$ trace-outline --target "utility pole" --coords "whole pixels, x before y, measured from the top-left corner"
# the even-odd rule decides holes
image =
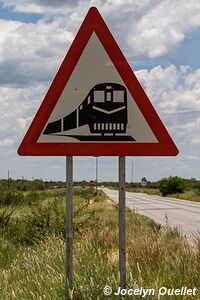
[[[98,160],[99,156],[96,156],[96,194],[98,190]]]
[[[8,172],[8,177],[7,186],[9,191],[10,185],[9,178],[10,180],[9,169]]]
[[[131,182],[133,182],[133,161],[130,159],[126,157],[127,160],[131,162]]]
[[[24,176],[22,176],[22,189],[23,191],[24,180]]]

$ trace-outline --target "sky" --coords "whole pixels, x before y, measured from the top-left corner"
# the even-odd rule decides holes
[[[153,182],[164,177],[177,175],[186,178],[200,178],[200,60],[199,56],[200,42],[200,0],[100,0],[71,0],[67,1],[61,0],[0,0],[0,157],[0,178],[6,178],[9,169],[11,178],[41,178],[45,180],[65,180],[65,157],[19,157],[16,151],[42,101],[88,10],[92,6],[96,6],[99,10],[145,91],[177,146],[180,154],[176,157],[129,157],[126,161],[126,177],[129,182],[132,176],[134,181],[139,181],[144,177]],[[74,180],[86,180],[95,179],[95,157],[74,157]],[[118,157],[99,157],[99,181],[118,181]]]

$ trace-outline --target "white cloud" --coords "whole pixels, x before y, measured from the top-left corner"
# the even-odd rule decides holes
[[[189,155],[188,158],[190,160],[199,160],[200,158],[197,156],[193,155]]]
[[[7,35],[14,31],[21,26],[21,23],[16,21],[12,21],[0,19],[0,43],[1,45],[4,41]],[[0,53],[0,58],[1,56],[1,51]]]
[[[160,1],[145,13],[139,20],[136,24],[132,24],[129,31],[128,40],[130,46],[134,53],[139,56],[143,55],[144,57],[155,58],[165,56],[172,52],[176,50],[176,48],[184,38],[186,34],[200,26],[200,2],[197,0],[188,1],[182,0],[164,0]]]
[[[16,123],[20,129],[21,129],[25,128],[27,121],[27,119],[25,118],[19,117],[16,121]]]
[[[200,2],[196,0],[187,1],[183,0],[116,0],[66,1],[62,0],[56,1],[35,0],[31,1],[19,0],[0,0],[5,6],[12,7],[17,11],[41,12],[47,14],[35,24],[12,21],[0,20],[0,105],[1,109],[0,122],[0,155],[6,159],[1,162],[1,173],[3,164],[5,170],[12,167],[11,163],[23,160],[15,157],[19,143],[26,131],[42,100],[45,93],[78,29],[87,10],[90,5],[97,5],[114,35],[127,56],[134,58],[156,58],[169,55],[183,40],[188,33],[200,26]],[[178,145],[180,155],[178,160],[169,159],[169,170],[177,167],[184,172],[189,168],[185,158],[190,157],[190,161],[194,161],[199,158],[200,131],[199,133],[200,123],[199,115],[200,107],[200,69],[192,72],[188,66],[180,66],[180,68],[171,65],[165,68],[158,66],[148,70],[139,70],[136,74],[161,117]],[[38,174],[37,167],[44,159],[35,158],[30,166],[35,169],[35,174]],[[49,176],[47,163],[43,173]],[[139,175],[143,177],[143,170],[139,170]],[[166,160],[163,159],[163,169],[166,165]],[[149,177],[153,168],[149,168]],[[112,180],[111,172],[108,179]]]
[[[43,0],[33,0],[35,1],[27,0],[28,1],[22,0],[1,0],[1,3],[4,5],[2,6],[8,8],[12,8],[16,11],[26,13],[41,13],[39,14],[46,13],[52,13],[50,14],[60,13],[64,12],[66,9],[69,10],[75,7],[79,2],[79,0],[68,0],[66,4],[66,0],[55,0],[57,1],[51,0],[47,0],[49,1]]]
[[[196,71],[190,74],[186,77],[185,82],[188,86],[189,88],[199,90],[200,88],[200,69],[197,69]]]
[[[13,146],[13,150],[14,148],[16,153],[16,151],[18,144],[25,132],[38,108],[39,104],[44,96],[47,87],[43,85],[36,85],[27,88],[11,87],[0,87],[0,105],[1,109],[0,122],[0,146]],[[1,147],[0,147],[0,153],[2,154]]]
[[[200,4],[199,0],[169,0],[111,0],[107,1],[103,0],[63,1],[65,0],[54,1],[36,0],[32,1],[18,0],[0,0],[5,7],[13,8],[14,10],[22,12],[40,13],[53,15],[58,14],[65,16],[64,21],[70,26],[73,24],[77,30],[89,7],[93,5],[98,7],[119,42],[122,46],[128,56],[134,58],[157,58],[167,56],[176,50],[178,45],[182,42],[187,34],[200,27]]]
[[[0,140],[0,146],[8,146],[8,147],[13,145],[13,141],[14,143],[13,138],[13,137],[9,138],[6,138],[2,140]]]
[[[199,69],[193,72],[192,73],[188,67],[180,66],[182,67],[178,68],[173,65],[168,66],[170,67],[164,68],[158,66],[150,70],[141,70],[136,72],[136,75],[144,87],[150,97],[155,104],[162,113],[176,113],[199,110],[200,112],[200,89],[199,84],[200,80],[200,71]]]
[[[37,81],[38,82],[51,80],[55,74],[56,70],[64,57],[69,46],[73,39],[73,33],[67,30],[63,24],[61,18],[50,22],[43,20],[38,21],[36,24],[15,22],[13,21],[4,21],[0,20],[5,25],[6,31],[1,33],[0,44],[0,84],[19,84],[23,85],[28,83]]]
[[[177,165],[179,168],[185,154],[186,159],[189,156],[199,157],[199,150],[200,122],[199,113],[194,110],[194,107],[200,110],[200,106],[198,92],[199,70],[192,72],[189,68],[185,67],[176,68],[174,65],[164,68],[158,66],[149,71],[147,70],[141,70],[135,73],[144,87],[146,92],[170,133],[175,140],[180,151],[181,159]],[[8,86],[4,86],[0,88],[0,104],[1,108],[0,123],[0,155],[7,158],[7,154],[10,153],[10,157],[14,157],[19,144],[39,106],[47,90],[49,83],[42,84],[36,83],[29,86],[22,87]],[[174,105],[169,105],[171,101]],[[186,161],[183,165],[187,165]],[[183,170],[187,169],[184,166]]]
[[[200,144],[200,137],[197,137],[192,140],[192,141],[194,144]],[[199,122],[200,123],[200,122]],[[199,125],[200,125],[200,124]]]
[[[135,73],[142,84],[146,92],[170,133],[179,148],[181,157],[183,162],[189,156],[195,156],[199,157],[200,116],[200,99],[199,78],[200,70],[192,71],[187,67],[182,66],[178,68],[171,64],[169,67],[165,68],[158,66],[150,70],[141,70]]]

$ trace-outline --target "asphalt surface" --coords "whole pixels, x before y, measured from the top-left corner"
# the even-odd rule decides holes
[[[158,223],[162,225],[168,225],[172,227],[178,227],[185,236],[191,241],[193,241],[196,234],[200,233],[200,203],[196,202],[189,201],[169,198],[151,195],[149,195],[142,193],[126,192],[126,206],[132,210],[138,213],[143,214],[154,219]],[[114,201],[118,203],[118,191],[112,189],[104,188],[102,189],[109,198]]]

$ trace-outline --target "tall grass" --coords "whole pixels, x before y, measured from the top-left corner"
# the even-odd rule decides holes
[[[58,300],[65,299],[65,273],[64,269],[65,263],[65,251],[64,240],[52,235],[51,237],[48,237],[43,241],[38,244],[36,244],[32,247],[28,247],[21,251],[7,268],[4,268],[0,274],[0,299],[10,300],[11,299],[25,299],[29,300],[44,299],[52,299]]]
[[[200,195],[199,191],[195,190],[189,190],[191,191],[186,191],[183,193],[179,193],[171,195],[170,196],[170,197],[179,199],[184,200],[199,202],[200,202]]]
[[[181,193],[170,194],[165,197],[176,198],[182,200],[187,200],[191,201],[200,202],[200,194],[199,190],[195,189],[190,189],[192,190],[186,190],[185,192]],[[141,193],[145,193],[149,195],[155,195],[162,196],[159,190],[160,189],[142,188],[127,188],[127,191],[132,192]]]
[[[27,221],[20,216],[18,222],[27,225],[25,237],[33,226],[32,236],[29,234],[29,243],[14,236],[20,234],[20,230],[13,235],[11,229],[16,220],[11,214],[6,230],[0,231],[0,299],[7,300],[14,299],[25,300],[38,299],[60,300],[65,299],[65,237],[63,233],[65,214],[64,206],[65,198],[60,195],[56,198],[45,199],[39,206],[39,210],[35,213],[33,206],[31,210],[31,215]],[[74,228],[75,232],[74,239],[74,299],[80,300],[109,299],[117,299],[114,295],[107,297],[103,295],[103,289],[105,285],[110,285],[115,292],[119,285],[118,262],[118,213],[117,206],[105,198],[103,194],[96,194],[90,189],[76,189],[74,199]],[[127,287],[132,288],[136,287],[153,288],[157,291],[159,287],[178,288],[184,286],[200,288],[200,238],[197,238],[196,247],[190,246],[177,229],[161,227],[147,217],[141,216],[127,210],[126,215],[127,274]],[[34,221],[46,219],[45,225],[38,236],[33,233],[39,225]],[[200,293],[195,298],[188,296],[176,298],[179,299],[200,299]],[[144,299],[140,297],[127,297],[121,299]],[[147,299],[158,299],[157,295],[144,298]],[[161,299],[169,299],[166,295]],[[28,221],[31,224],[29,228]]]

